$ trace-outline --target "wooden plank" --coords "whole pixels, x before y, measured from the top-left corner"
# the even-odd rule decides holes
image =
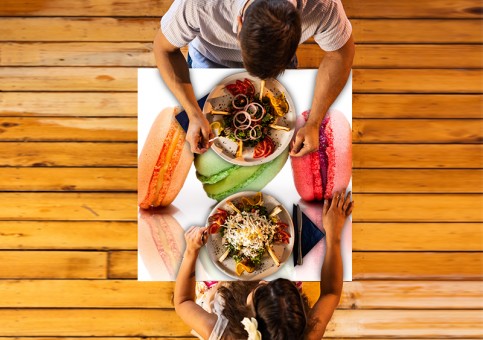
[[[2,208],[0,211],[0,220],[33,220],[88,221],[136,221],[137,209],[137,195],[134,193],[104,193],[100,194],[90,193],[0,193],[0,201]]]
[[[142,309],[104,310],[78,310],[74,309],[62,310],[45,310],[41,309],[15,310],[4,309],[0,311],[0,318],[5,321],[1,331],[1,336],[172,336],[189,336],[190,329],[180,321],[174,310],[150,310]],[[481,311],[451,311],[451,323],[448,322],[448,311],[434,311],[430,313],[426,311],[344,310],[337,310],[327,328],[326,337],[332,338],[349,337],[381,337],[388,336],[428,338],[441,337],[456,337],[460,338],[479,337],[480,331]]]
[[[106,277],[107,254],[104,252],[87,252],[71,251],[67,252],[61,251],[0,251],[0,278],[5,279],[45,278],[52,279],[71,279],[75,278],[92,279],[102,279]],[[55,295],[55,292],[50,293]]]
[[[353,144],[353,167],[356,168],[472,168],[476,169],[481,167],[483,161],[480,156],[482,151],[482,146],[469,144],[464,145],[452,144],[447,145],[441,144]]]
[[[354,59],[353,68],[404,68],[427,69],[458,68],[481,68],[483,64],[481,56],[482,56],[483,50],[480,45],[402,45],[360,44],[356,46],[356,51]],[[304,44],[298,47],[297,53],[300,68],[318,68],[319,65],[325,53],[317,44]],[[12,53],[13,56],[18,53]]]
[[[93,92],[87,93],[65,92],[52,93],[46,92],[34,92],[30,93],[20,92],[0,92],[0,117],[9,116],[51,116],[55,117],[60,116],[75,116],[94,117],[98,116],[105,117],[113,116],[122,117],[137,117],[137,93],[118,93],[114,92],[106,93],[99,93]]]
[[[480,252],[448,252],[442,253],[420,252],[353,252],[353,280],[372,279],[400,279],[405,280],[409,279],[424,280],[480,280],[483,261]]]
[[[98,116],[107,117],[112,116],[133,117],[137,116],[137,93],[119,93],[113,92],[105,93],[87,92],[89,93],[63,92],[54,93],[46,92],[0,92],[0,116]],[[483,99],[483,95],[460,95],[456,94],[448,95],[416,94],[353,94],[353,118],[360,118],[481,118],[481,103]]]
[[[0,152],[5,158],[0,161],[0,166],[28,166],[41,167],[74,166],[99,167],[113,166],[120,167],[132,167],[137,165],[137,147],[135,143],[91,143],[87,142],[71,143],[65,143],[57,142],[53,143],[39,142],[26,143],[14,142],[2,142],[0,146]],[[354,168],[480,168],[482,160],[478,158],[482,149],[481,145],[473,144],[458,145],[454,144],[447,145],[441,144],[353,144],[353,160]]]
[[[7,91],[137,91],[137,69],[117,67],[106,68],[88,67],[58,67],[40,68],[18,67],[2,67],[0,71],[0,91]],[[353,74],[353,91],[369,93],[392,93],[396,92],[411,93],[481,93],[481,84],[482,70],[452,70],[442,69],[428,70],[406,69],[354,69]]]
[[[483,240],[483,230],[480,223],[412,223],[353,223],[352,226],[353,251],[481,251]]]
[[[481,70],[440,70],[396,69],[363,69],[355,69],[353,72],[353,92],[376,93],[393,93],[397,92],[408,93],[482,93],[481,80],[483,76]]]
[[[20,118],[6,117],[4,118],[0,117],[0,141],[59,141],[66,142],[79,141],[102,142],[137,142],[137,118],[36,118],[24,117]]]
[[[160,27],[159,18],[102,18],[84,17],[80,18],[56,17],[45,18],[37,17],[32,18],[26,17],[2,17],[0,21],[0,40],[9,42],[24,41],[32,42],[37,41],[52,42],[57,41],[86,42],[105,41],[120,42],[152,42],[157,31]],[[413,44],[436,44],[445,43],[470,44],[482,42],[480,19],[448,20],[441,20],[401,19],[393,20],[381,19],[377,20],[351,19],[354,36],[357,44],[373,43],[378,44],[394,43]],[[381,7],[388,8],[387,2]]]
[[[24,168],[0,167],[0,174],[1,182],[0,187],[2,191],[61,191],[65,192],[78,191],[137,191],[137,168]]]
[[[476,194],[354,194],[355,208],[353,214],[353,221],[358,222],[463,222],[483,222],[483,215],[481,209],[483,202],[482,195]]]
[[[33,0],[20,2],[13,0],[3,0],[0,16],[163,16],[173,1],[160,1],[151,0],[140,3],[133,0],[127,0],[120,3],[113,0],[89,0],[78,3],[74,1],[51,0],[47,3],[40,0]],[[481,18],[481,3],[476,0],[460,0],[456,2],[448,2],[443,0],[421,1],[411,0],[400,3],[396,2],[387,3],[382,0],[369,0],[362,3],[356,0],[344,0],[343,3],[348,17],[367,18],[403,18],[412,17],[427,18]]]
[[[4,157],[0,162],[0,166],[32,166],[36,167],[59,166],[78,166],[93,167],[100,166],[133,167],[137,165],[137,143],[91,143],[87,142],[73,143],[56,143],[34,142],[30,143],[14,142],[2,142],[0,145],[0,152]]]
[[[456,2],[449,2],[442,0],[424,0],[422,1],[412,0],[400,2],[392,2],[388,3],[381,0],[366,0],[362,2],[355,0],[343,0],[342,2],[347,13],[354,17],[362,18],[455,18],[481,18],[481,3],[473,0],[460,0]]]
[[[353,118],[360,118],[436,118],[440,119],[447,118],[481,118],[481,104],[483,101],[483,96],[477,94],[471,95],[447,94],[445,95],[431,94],[353,94]]]
[[[0,243],[3,249],[48,249],[61,250],[84,249],[90,250],[121,249],[137,249],[137,222],[108,222],[44,221],[0,221]]]
[[[416,119],[412,120],[406,119],[391,120],[385,119],[354,119],[352,139],[354,143],[459,143],[481,143],[483,140],[483,120],[479,119],[450,119],[446,120],[440,119]]]
[[[136,193],[122,193],[0,193],[0,202],[3,208],[0,212],[0,220],[29,220],[110,221],[136,221]],[[482,201],[481,195],[472,194],[355,194],[354,198],[357,207],[354,211],[354,222],[481,222],[483,218],[480,208]]]
[[[137,91],[137,69],[133,68],[100,68],[70,67],[58,67],[40,68],[18,67],[10,68],[0,68],[0,90],[3,91],[102,91]]]
[[[152,49],[152,43],[99,42],[29,43],[10,43],[0,43],[1,54],[0,66],[123,66],[152,67],[156,66]],[[481,68],[483,64],[481,57],[483,51],[481,45],[357,45],[353,68]],[[300,46],[297,52],[300,68],[317,68],[325,53],[317,44],[309,43]]]
[[[402,169],[353,169],[353,191],[356,193],[482,193],[483,189],[483,171],[478,169],[464,170],[446,170]]]
[[[132,280],[0,280],[0,287],[4,297],[0,302],[1,308],[173,308],[172,297],[173,299],[174,282],[139,282]],[[483,300],[481,283],[474,281],[457,282],[453,281],[430,282],[426,281],[361,281],[357,282],[345,282],[340,303],[337,309],[479,309]],[[303,282],[303,290],[312,304],[319,294],[319,282]],[[56,298],[52,299],[52,291],[56,291]],[[458,294],[453,293],[458,290]]]
[[[113,251],[109,253],[109,258],[108,279],[137,279],[137,251]]]
[[[482,43],[482,35],[477,33],[481,28],[481,20],[419,20],[415,19],[403,20],[360,20],[351,20],[355,40],[359,43],[423,43],[427,44],[446,43]]]
[[[483,266],[483,260],[480,253],[474,252],[451,252],[447,253],[425,252],[353,252],[353,280],[369,279],[426,280],[470,280],[479,279],[481,275],[481,266]],[[111,279],[131,279],[137,277],[137,253],[134,251],[111,251],[109,254],[109,270],[108,277]]]

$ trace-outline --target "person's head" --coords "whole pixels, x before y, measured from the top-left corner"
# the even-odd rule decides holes
[[[306,327],[308,306],[306,298],[300,294],[299,290],[291,281],[284,279],[278,279],[268,283],[261,284],[253,290],[252,294],[247,297],[247,303],[254,313],[258,323],[258,329],[262,335],[262,339],[302,339]]]
[[[301,22],[300,15],[293,1],[273,0],[255,0],[245,10],[241,19],[241,27],[239,31],[239,37],[244,65],[249,73],[262,79],[270,78],[274,78],[281,74],[289,65],[295,55],[296,50],[301,38]]]

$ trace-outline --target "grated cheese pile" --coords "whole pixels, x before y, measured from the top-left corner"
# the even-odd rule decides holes
[[[244,257],[249,259],[253,259],[261,253],[263,253],[267,244],[271,245],[275,234],[276,226],[265,216],[260,216],[258,212],[247,212],[243,211],[239,214],[229,215],[224,225],[225,227],[224,236],[226,243],[230,244],[238,252],[238,256]]]

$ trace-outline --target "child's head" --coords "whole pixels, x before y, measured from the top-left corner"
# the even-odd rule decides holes
[[[297,287],[291,281],[284,279],[277,279],[277,280],[260,285],[254,289],[251,299],[256,318],[258,322],[258,329],[262,335],[262,339],[302,339],[307,321],[306,312],[308,309],[307,301],[300,293]],[[251,300],[249,296],[247,300]]]
[[[258,329],[262,334],[262,339],[301,339],[306,325],[306,313],[309,310],[308,301],[305,295],[301,294],[295,284],[288,280],[284,279],[278,279],[272,282],[260,281],[262,282],[251,281],[235,281],[219,288],[219,292],[225,301],[223,314],[229,321],[228,327],[224,334],[223,339],[246,339],[247,334],[241,322],[244,317],[256,317],[258,324]]]

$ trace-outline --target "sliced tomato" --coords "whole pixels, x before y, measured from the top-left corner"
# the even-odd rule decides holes
[[[273,153],[275,149],[275,147],[274,143],[270,137],[267,136],[255,146],[253,157],[255,158],[259,158],[266,157]]]
[[[212,223],[208,228],[210,234],[216,234],[219,230],[219,229],[221,226],[215,223]]]
[[[252,96],[255,95],[255,89],[253,84],[249,79],[245,78],[243,82],[247,87],[247,91],[246,95],[248,96]]]
[[[240,93],[239,87],[237,85],[233,84],[229,84],[224,87],[231,93],[229,94],[232,94],[234,96]]]

